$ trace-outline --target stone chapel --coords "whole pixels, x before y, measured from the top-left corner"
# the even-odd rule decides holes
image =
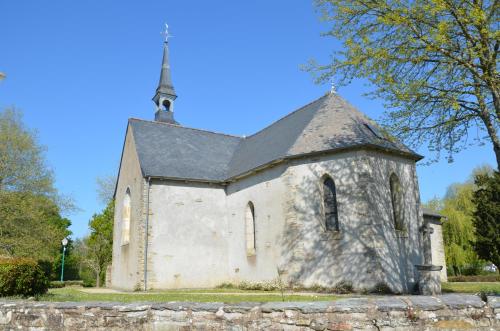
[[[415,165],[422,157],[380,129],[378,125],[335,93],[329,93],[294,111],[253,135],[242,137],[181,126],[174,118],[174,105],[177,97],[171,78],[168,43],[167,39],[164,44],[160,79],[153,100],[157,108],[154,120],[128,119],[115,193],[115,208],[113,258],[108,281],[113,288],[128,290],[141,289],[206,288],[225,283],[274,281],[280,276],[284,282],[308,287],[313,285],[334,286],[340,282],[350,282],[357,289],[369,289],[379,284],[386,284],[395,292],[410,293],[418,280],[417,266],[431,263],[444,265],[444,254],[433,254],[435,261],[425,255],[424,220]],[[439,215],[430,215],[434,228],[440,225]],[[437,252],[442,251],[442,236],[437,248],[432,249]]]

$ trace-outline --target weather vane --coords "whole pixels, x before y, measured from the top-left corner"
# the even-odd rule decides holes
[[[336,94],[337,90],[337,88],[334,82],[332,81],[329,83],[331,84],[331,88],[330,93],[332,94]]]
[[[165,31],[160,34],[163,34],[165,37],[165,42],[168,42],[169,37],[174,37],[170,35],[168,30],[169,28],[168,24],[166,22],[165,24]]]

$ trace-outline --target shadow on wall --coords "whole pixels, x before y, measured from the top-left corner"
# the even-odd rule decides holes
[[[291,164],[285,177],[289,188],[286,215],[286,226],[283,238],[284,259],[280,268],[286,272],[287,279],[291,284],[333,286],[342,281],[351,282],[356,289],[369,289],[384,282],[393,292],[411,292],[417,279],[414,265],[422,262],[420,233],[419,196],[415,172],[414,161],[396,157],[378,152],[351,152],[341,155],[325,156],[317,159],[297,160]],[[324,224],[322,193],[322,179],[326,174],[335,181],[340,228],[339,232],[327,231]],[[397,174],[403,187],[404,231],[396,231],[393,219],[389,180],[391,173]],[[360,128],[349,128],[349,130],[363,130]]]

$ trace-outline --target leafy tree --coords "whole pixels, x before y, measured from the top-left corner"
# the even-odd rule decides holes
[[[55,191],[53,184],[53,176],[52,172],[46,165],[44,154],[45,149],[37,143],[36,133],[26,128],[22,120],[22,113],[14,109],[7,109],[0,113],[0,191],[6,191],[29,192],[36,195],[42,195],[54,197]]]
[[[113,198],[115,187],[116,181],[116,177],[114,176],[105,176],[103,177],[99,177],[96,179],[98,200],[105,205],[107,205]]]
[[[442,214],[446,219],[443,223],[443,237],[445,248],[446,263],[449,270],[455,275],[475,273],[479,272],[482,262],[474,249],[474,244],[477,240],[473,220],[473,216],[476,210],[476,206],[473,201],[474,192],[476,189],[473,179],[478,176],[491,173],[492,169],[488,166],[481,166],[474,169],[470,178],[464,183],[456,183],[449,186],[443,199],[435,198],[426,203],[425,206]]]
[[[35,133],[27,128],[22,121],[22,116],[20,112],[14,109],[6,109],[0,113],[0,255],[5,255],[34,258],[44,267],[48,275],[53,272],[52,267],[58,257],[61,246],[61,240],[72,233],[68,230],[71,222],[60,214],[67,206],[54,188],[52,171],[47,166],[45,160],[44,147],[39,144]]]
[[[445,254],[448,267],[452,269],[455,275],[463,274],[466,268],[479,264],[479,259],[473,248],[473,244],[475,240],[474,229],[472,222],[472,215],[474,211],[474,205],[472,202],[472,198],[474,187],[473,183],[468,183],[451,185],[443,201],[443,209],[439,212],[448,219],[443,223],[443,238],[445,245]]]
[[[322,82],[334,78],[338,79],[340,84],[347,84],[354,78],[366,78],[376,87],[372,95],[384,99],[390,111],[385,114],[384,123],[397,136],[415,147],[425,142],[438,158],[441,151],[446,151],[451,162],[453,155],[467,145],[469,136],[474,136],[476,143],[485,139],[492,143],[497,162],[497,169],[500,168],[500,141],[498,133],[500,125],[500,75],[498,69],[498,56],[500,45],[500,31],[499,27],[500,5],[499,0],[421,0],[415,1],[393,0],[316,0],[325,20],[332,23],[332,28],[325,34],[343,41],[343,49],[333,53],[331,64],[321,65],[311,62],[310,69],[318,73],[317,81]]]
[[[500,173],[496,172],[490,175],[486,174],[480,174],[475,177],[475,183],[478,189],[474,192],[473,201],[476,206],[476,209],[473,215],[473,223],[475,227],[475,232],[476,238],[474,247],[477,253],[480,257],[493,263],[500,268]]]
[[[84,239],[85,249],[84,257],[87,265],[94,273],[97,287],[101,287],[100,286],[105,277],[106,268],[112,260],[113,230],[114,210],[114,202],[112,199],[102,213],[94,215],[90,221],[89,224],[91,231],[90,235]]]
[[[24,192],[4,192],[0,191],[0,251],[5,255],[10,255],[22,257],[29,257],[43,261],[52,261],[58,256],[61,245],[61,240],[72,233],[67,229],[71,223],[68,219],[61,217],[58,206],[47,197]]]

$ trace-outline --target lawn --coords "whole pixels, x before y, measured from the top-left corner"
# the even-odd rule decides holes
[[[283,301],[280,291],[265,291],[230,289],[207,289],[185,290],[173,290],[142,292],[115,292],[107,290],[90,289],[75,287],[56,288],[50,289],[48,293],[38,298],[41,301],[51,301],[55,302],[70,301],[80,302],[82,301],[135,302],[166,302],[173,301],[196,302],[224,302],[228,303],[245,302],[268,302]],[[442,284],[443,293],[477,293],[482,292],[499,295],[500,293],[500,282],[449,282]],[[325,294],[301,293],[294,293],[288,292],[284,294],[284,301],[332,301],[340,298],[340,296]]]
[[[442,283],[442,288],[443,292],[469,293],[477,293],[482,292],[500,295],[500,282],[449,282],[447,283]]]
[[[178,290],[162,291],[147,293],[141,292],[119,293],[90,293],[84,292],[84,289],[77,287],[67,287],[63,288],[50,289],[48,293],[39,298],[40,301],[103,301],[126,302],[139,302],[143,301],[152,302],[184,301],[197,302],[225,302],[229,303],[242,302],[263,302],[282,301],[282,297],[280,292],[263,291],[249,291],[216,289],[204,290]],[[285,301],[330,301],[338,299],[339,296],[318,294],[303,294],[285,293],[284,298]]]

